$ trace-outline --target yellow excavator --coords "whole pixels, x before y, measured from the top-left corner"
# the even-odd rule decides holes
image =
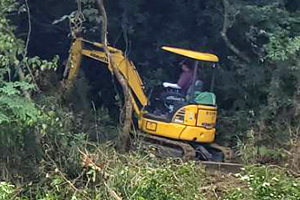
[[[117,68],[127,81],[131,91],[131,100],[137,119],[138,128],[142,134],[144,143],[150,145],[156,151],[157,155],[176,157],[180,157],[186,160],[193,159],[211,161],[226,161],[231,160],[233,154],[230,148],[220,146],[215,143],[217,112],[216,98],[212,91],[201,91],[201,81],[197,79],[197,72],[199,64],[203,62],[208,63],[215,69],[218,65],[219,59],[216,55],[178,48],[164,46],[162,49],[185,57],[195,61],[194,72],[192,83],[186,95],[182,95],[178,87],[165,87],[164,97],[156,96],[146,95],[144,85],[136,68],[132,62],[127,58],[121,50],[108,46],[111,58],[117,66]],[[67,65],[64,73],[67,88],[71,88],[73,85],[80,68],[83,56],[105,63],[109,70],[113,70],[103,49],[103,44],[86,40],[81,37],[76,37],[73,42],[70,49]],[[213,87],[213,79],[211,85]],[[157,112],[163,110],[165,112]]]

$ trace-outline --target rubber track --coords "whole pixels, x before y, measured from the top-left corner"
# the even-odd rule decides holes
[[[152,140],[157,141],[156,144],[168,144],[168,146],[173,146],[179,148],[180,148],[183,153],[182,159],[185,161],[192,160],[194,160],[196,156],[196,154],[194,148],[190,145],[186,143],[180,142],[179,142],[172,140],[148,134],[142,134],[142,136],[148,139]],[[163,145],[162,147],[164,147]]]

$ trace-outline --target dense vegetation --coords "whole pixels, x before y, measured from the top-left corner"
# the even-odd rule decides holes
[[[61,87],[62,63],[66,59],[71,41],[70,28],[80,27],[86,39],[100,41],[101,35],[101,18],[95,6],[94,0],[34,1],[0,0],[0,189],[0,199],[200,199],[300,199],[300,138],[299,128],[300,106],[300,23],[300,3],[296,0],[213,0],[206,1],[182,0],[145,1],[147,0],[105,1],[108,18],[108,39],[111,45],[123,50],[134,63],[142,76],[147,89],[166,80],[176,80],[180,70],[177,66],[180,58],[161,51],[160,46],[167,45],[188,48],[217,54],[221,59],[221,66],[218,70],[215,90],[219,106],[218,141],[233,148],[247,166],[241,173],[235,175],[207,173],[193,162],[187,163],[171,160],[159,160],[150,154],[142,154],[137,151],[119,155],[114,146],[119,131],[118,120],[120,105],[118,86],[104,68],[83,67],[83,74],[76,83],[76,91],[72,97],[66,97]],[[84,61],[89,67],[99,64],[88,59]],[[204,69],[201,77],[205,82],[209,69]]]

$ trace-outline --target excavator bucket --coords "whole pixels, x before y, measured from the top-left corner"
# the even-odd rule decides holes
[[[205,53],[189,50],[179,48],[163,46],[162,49],[170,52],[185,56],[186,57],[187,57],[202,61],[219,62],[219,58],[215,55],[207,53]]]

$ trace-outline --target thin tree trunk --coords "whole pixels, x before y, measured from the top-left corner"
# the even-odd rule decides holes
[[[103,2],[103,0],[97,0],[98,9],[102,16],[102,38],[103,48],[107,56],[109,61],[109,65],[111,65],[114,74],[121,85],[123,90],[124,96],[124,101],[125,116],[123,124],[122,131],[120,134],[120,151],[125,151],[129,150],[130,138],[130,134],[132,118],[132,111],[131,92],[127,81],[122,75],[119,70],[118,71],[117,65],[113,59],[112,58],[107,46],[107,17],[105,8]]]
[[[17,71],[18,69],[18,74],[20,81],[25,81],[25,76],[23,71],[21,65],[18,65],[17,68],[18,68]],[[23,93],[26,99],[27,98],[29,100],[31,100],[31,96],[29,92],[25,90],[23,90]]]

